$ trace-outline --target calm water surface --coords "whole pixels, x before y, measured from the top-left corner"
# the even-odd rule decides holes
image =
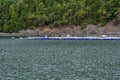
[[[57,41],[40,41],[24,40],[14,39],[16,40],[6,39],[0,39],[0,80],[120,80],[120,41],[104,41],[100,40],[96,41],[61,41],[63,40]]]

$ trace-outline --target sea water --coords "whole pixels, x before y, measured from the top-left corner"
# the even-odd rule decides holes
[[[0,39],[0,80],[120,80],[120,41],[114,41],[94,40],[96,41],[89,40],[85,41],[75,40],[67,41],[61,40],[57,41],[51,40],[47,41],[33,40],[27,40],[13,39],[15,40],[9,39]]]

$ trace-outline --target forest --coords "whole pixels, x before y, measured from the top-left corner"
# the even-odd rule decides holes
[[[9,33],[13,32],[17,32],[21,30],[32,29],[36,27],[44,27],[48,26],[51,27],[66,26],[64,25],[72,26],[70,25],[78,26],[78,25],[82,28],[86,27],[85,26],[85,25],[90,24],[100,25],[100,26],[104,25],[110,21],[113,20],[111,21],[117,22],[118,20],[118,15],[120,12],[120,0],[0,0],[0,32],[9,32]]]

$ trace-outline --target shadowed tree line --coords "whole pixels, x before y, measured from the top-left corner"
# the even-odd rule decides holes
[[[91,24],[99,25],[103,25],[107,23],[112,20],[112,21],[117,22],[118,16],[117,16],[120,12],[120,0],[0,0],[0,32],[16,32],[20,30],[27,29],[29,28],[32,29],[35,27],[46,27],[44,26],[54,27],[68,25],[73,25],[78,26],[76,25],[83,26],[80,28],[84,28],[84,25]]]

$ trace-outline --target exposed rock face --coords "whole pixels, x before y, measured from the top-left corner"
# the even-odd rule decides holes
[[[118,32],[116,33],[120,32],[120,28],[116,26],[115,26],[113,22],[109,22],[109,23],[105,25],[105,26],[98,29],[98,31],[99,33],[97,34],[101,34],[108,33],[106,34],[110,33],[114,33]]]
[[[108,23],[108,24],[104,26],[106,31],[106,32],[110,33],[108,32],[120,32],[119,27],[116,27],[113,22],[112,22]]]
[[[98,29],[99,27],[95,25],[91,24],[89,26],[88,24],[85,30],[87,34],[97,34],[98,33]]]
[[[114,24],[112,21],[110,22],[104,26],[102,27],[91,24],[87,25],[85,29],[81,29],[80,26],[71,26],[73,27],[67,26],[60,26],[57,28],[52,28],[46,27],[42,28],[40,27],[30,30],[32,29],[23,30],[18,33],[0,33],[0,36],[64,36],[68,35],[75,36],[83,36],[96,35],[109,34],[107,35],[111,34],[120,35],[120,28],[114,25]]]
[[[50,27],[43,28],[39,29],[41,28],[32,29],[34,30],[29,29],[20,31],[19,33],[23,34],[21,35],[30,36],[46,36],[44,35],[51,36],[59,36],[64,35],[62,36],[71,35],[75,35],[73,36],[80,34],[82,34],[82,31],[80,27],[78,26],[68,27],[70,26],[60,26],[62,27],[54,28],[48,28]]]
[[[118,25],[120,28],[120,12],[118,15]]]
[[[114,23],[112,21],[110,22],[104,26],[102,27],[101,27],[94,25],[90,24],[92,25],[87,25],[87,27],[83,30],[85,30],[87,34],[104,34],[117,33],[115,32],[119,33],[120,32],[120,28],[114,25]]]
[[[97,26],[92,24],[88,25],[87,25],[85,29],[81,30],[80,26],[75,26],[71,27],[67,26],[63,26],[56,28],[48,28],[50,27],[42,28],[38,28],[31,30],[30,29],[21,31],[19,32],[26,36],[46,36],[44,35],[51,36],[58,36],[62,35],[63,36],[70,35],[74,36],[89,35],[94,35],[98,34],[96,35],[101,34],[111,34],[112,32],[112,34],[117,32],[118,34],[120,32],[120,28],[115,26],[113,22],[109,22],[109,23],[102,27]]]
[[[0,36],[22,36],[18,33],[2,33],[1,31]]]

